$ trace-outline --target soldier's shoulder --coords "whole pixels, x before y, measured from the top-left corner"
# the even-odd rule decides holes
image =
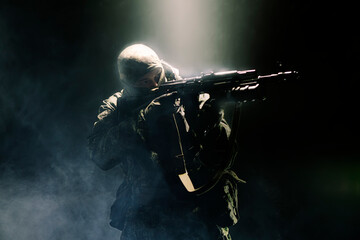
[[[107,99],[103,100],[103,104],[100,108],[112,110],[115,110],[117,106],[118,99],[122,97],[123,95],[123,91],[121,91],[113,94],[109,97]]]
[[[118,99],[122,97],[123,97],[123,91],[118,91],[120,92],[116,92],[106,99],[104,100],[103,101],[104,104],[107,104],[112,105],[108,107],[115,107],[116,109]]]
[[[116,92],[106,99],[102,101],[102,105],[99,108],[99,113],[98,117],[100,120],[105,118],[112,114],[116,110],[117,106],[118,99],[122,97],[123,95],[123,91],[119,91],[121,92]]]

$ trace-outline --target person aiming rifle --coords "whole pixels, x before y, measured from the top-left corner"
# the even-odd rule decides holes
[[[242,100],[261,95],[246,93],[251,90],[258,89],[264,78],[278,78],[288,73],[258,77],[254,71],[215,73],[189,79],[181,79],[178,70],[159,58],[151,48],[142,44],[135,44],[126,48],[119,54],[118,61],[119,76],[123,89],[106,99],[100,107],[98,116],[89,139],[90,159],[102,169],[107,170],[120,164],[124,177],[116,195],[116,199],[111,208],[110,225],[122,231],[121,240],[184,239],[231,239],[229,228],[238,222],[238,183],[243,182],[231,168],[237,152],[236,139],[237,125],[233,123],[233,133],[226,121],[220,104],[224,99],[237,98]],[[234,114],[236,119],[238,107]]]

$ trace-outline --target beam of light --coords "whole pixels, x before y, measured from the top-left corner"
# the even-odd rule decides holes
[[[181,69],[182,76],[197,74],[203,71],[213,70],[214,66],[222,66],[223,55],[227,50],[223,48],[227,41],[223,39],[226,32],[225,14],[222,11],[231,7],[217,0],[154,0],[143,2],[138,6],[142,8],[143,33],[145,41],[159,53],[160,57]]]

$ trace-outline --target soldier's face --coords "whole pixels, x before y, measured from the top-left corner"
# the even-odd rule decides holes
[[[158,87],[158,83],[160,78],[162,69],[161,68],[157,68],[146,74],[138,80],[135,82],[133,86],[137,88],[150,89],[152,89]]]

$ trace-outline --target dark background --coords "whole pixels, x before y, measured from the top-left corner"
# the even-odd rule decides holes
[[[177,64],[190,75],[213,68],[242,69],[255,68],[261,73],[277,72],[277,62],[281,61],[286,69],[296,69],[302,77],[297,81],[270,88],[267,101],[246,103],[243,107],[239,138],[240,154],[236,166],[240,177],[248,182],[240,187],[240,200],[241,220],[231,231],[234,239],[355,239],[358,233],[360,189],[360,155],[357,150],[359,132],[357,111],[359,46],[355,8],[344,1],[338,3],[276,0],[272,1],[208,1],[218,6],[212,13],[214,22],[219,19],[212,32],[202,32],[205,49],[193,50],[195,57],[174,56],[171,44],[167,44],[165,32],[141,26],[143,14],[155,17],[157,9],[149,9],[150,1],[35,1],[20,3],[2,2],[0,8],[0,239],[118,239],[120,233],[108,226],[109,207],[114,199],[116,188],[121,182],[121,170],[117,168],[104,173],[89,162],[86,143],[101,100],[120,89],[116,68],[116,58],[121,49],[134,42],[143,42],[154,47],[165,60],[183,59]],[[204,65],[198,63],[205,51],[209,57],[203,59]],[[217,44],[206,44],[213,37]]]

